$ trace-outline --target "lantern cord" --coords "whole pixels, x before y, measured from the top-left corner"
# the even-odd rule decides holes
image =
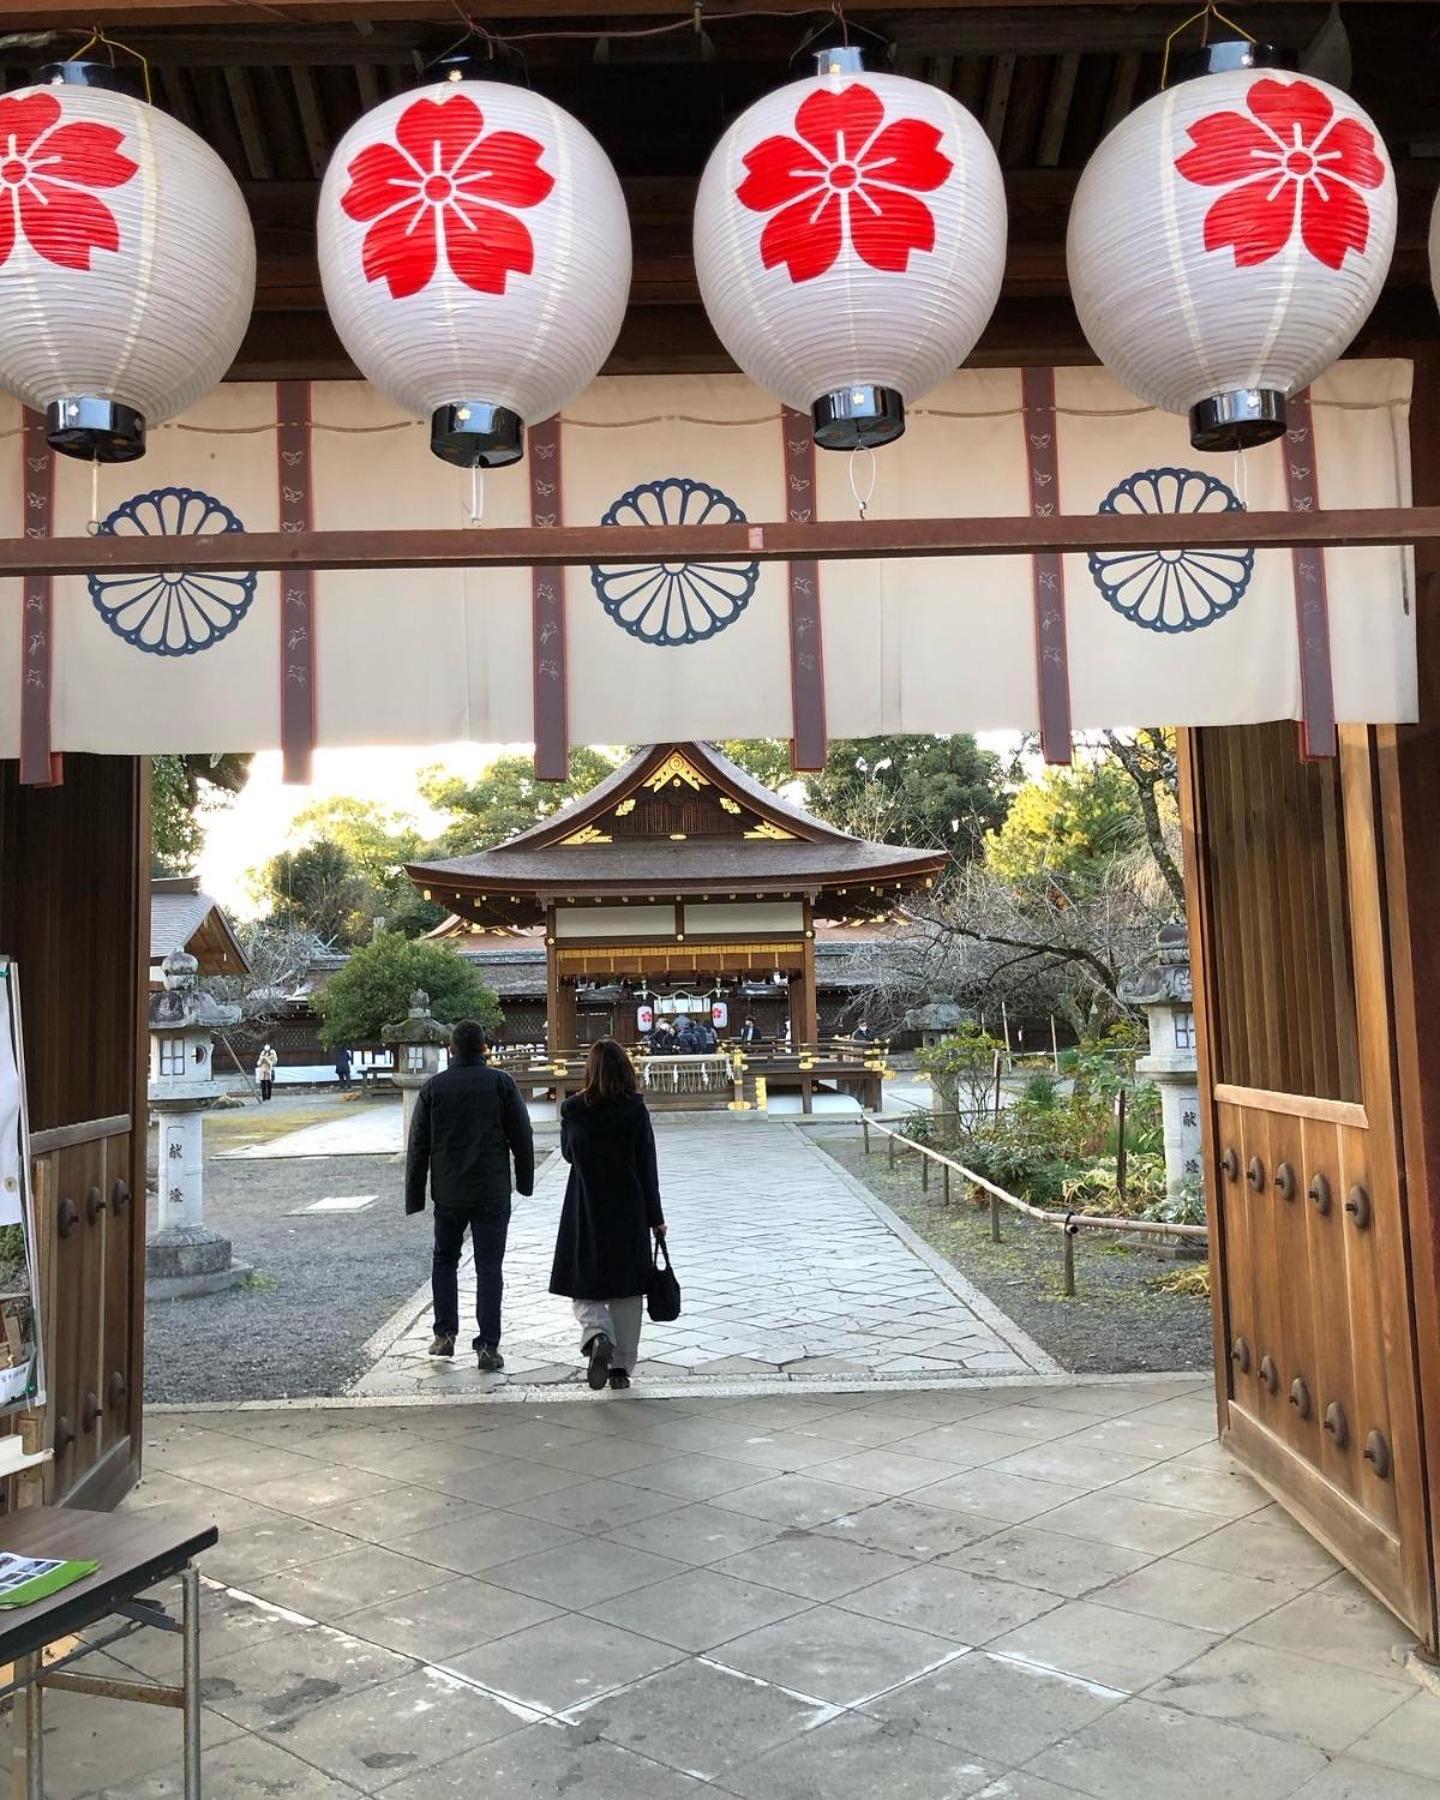
[[[1202,27],[1201,38],[1202,45],[1208,44],[1210,23],[1212,19],[1238,34],[1248,42],[1252,43],[1256,41],[1253,35],[1224,13],[1211,2],[1188,16],[1169,33],[1165,39],[1159,85],[1162,91],[1167,87],[1169,62],[1174,41],[1193,25],[1200,21]]]
[[[142,52],[107,35],[102,26],[97,25],[87,40],[65,61],[79,61],[92,49],[98,45],[110,52],[110,63],[114,67],[116,50],[132,58],[140,64],[147,103],[153,103],[153,95],[149,60]]]
[[[868,505],[875,491],[877,472],[874,450],[867,446],[858,446],[851,454],[848,464],[849,483],[852,495],[857,505],[859,516],[862,521],[866,519]],[[869,457],[868,471],[869,479],[863,496],[857,483],[856,461],[863,454]]]
[[[86,528],[88,534],[92,536],[99,535],[101,530],[99,493],[100,473],[100,463],[97,457],[91,460],[91,492],[90,515]]]
[[[1237,448],[1234,452],[1234,464],[1233,485],[1242,508],[1248,510],[1248,464],[1242,452]]]
[[[468,523],[473,526],[482,525],[484,516],[484,484],[483,471],[476,465],[471,470],[471,488]]]

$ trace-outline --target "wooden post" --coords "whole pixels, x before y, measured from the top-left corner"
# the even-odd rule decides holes
[[[1074,1297],[1076,1290],[1075,1283],[1074,1246],[1075,1234],[1072,1228],[1067,1226],[1062,1228],[1063,1252],[1063,1292],[1066,1297]]]
[[[1000,1201],[996,1195],[990,1193],[989,1198],[991,1233],[992,1241],[997,1243],[1001,1242],[1000,1223]]]
[[[862,1116],[862,1126],[864,1141],[864,1154],[868,1157],[871,1153],[871,1140],[870,1127],[868,1118]]]
[[[1004,1047],[1005,1065],[1008,1071],[1013,1065],[1010,1044],[1010,1030],[1008,1020],[1008,1008],[1004,995],[1001,999],[1002,1025],[1002,1030],[1004,1041]]]
[[[893,1133],[887,1133],[887,1139],[888,1161],[889,1167],[893,1169],[895,1161],[895,1149],[896,1139]]]
[[[922,1192],[928,1192],[929,1183],[930,1158],[923,1149],[919,1152],[922,1172]]]
[[[943,1184],[943,1202],[948,1208],[951,1196],[950,1190],[951,1184],[951,1165],[947,1162],[942,1164]]]
[[[1050,1016],[1050,1025],[1052,1044],[1052,1054],[1055,1072],[1058,1076],[1060,1072],[1060,1060],[1058,1046],[1058,1040],[1054,1015],[1053,1012]]]
[[[1002,1108],[1002,1069],[1000,1053],[996,1051],[994,1062],[994,1112],[996,1120],[1000,1119]]]
[[[1126,1133],[1126,1115],[1127,1091],[1122,1085],[1117,1097],[1117,1140],[1116,1181],[1117,1193],[1123,1199],[1126,1195],[1127,1168]]]

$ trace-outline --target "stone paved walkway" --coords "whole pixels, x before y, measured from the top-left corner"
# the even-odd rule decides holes
[[[669,1326],[645,1325],[640,1378],[823,1377],[1016,1374],[1053,1371],[1055,1365],[1026,1335],[792,1125],[753,1118],[696,1115],[657,1121],[662,1186],[684,1301],[682,1318]],[[530,1383],[578,1382],[577,1333],[568,1303],[547,1293],[556,1224],[568,1170],[556,1154],[542,1171],[533,1200],[517,1200],[507,1255],[504,1351],[509,1380]],[[448,1365],[427,1357],[433,1322],[428,1285],[374,1339],[375,1364],[353,1390],[363,1396],[446,1394],[494,1386],[463,1353]],[[468,1254],[461,1270],[462,1320],[473,1320],[474,1273]]]
[[[1395,1658],[1406,1634],[1217,1449],[1208,1383],[1153,1380],[686,1402],[622,1397],[430,1407],[209,1411],[147,1420],[147,1480],[127,1505],[179,1507],[218,1520],[203,1647],[207,1800],[725,1800],[1440,1800],[1440,1703]],[[169,1800],[179,1792],[178,1721],[154,1709],[61,1693],[47,1699],[49,1800]],[[179,1645],[147,1633],[94,1660],[175,1679]]]

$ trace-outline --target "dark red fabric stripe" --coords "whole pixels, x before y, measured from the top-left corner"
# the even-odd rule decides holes
[[[828,748],[818,564],[812,560],[788,564],[790,653],[792,700],[792,766],[799,772],[823,770]],[[788,521],[809,524],[816,516],[817,497],[814,441],[809,416],[784,408],[781,417]]]
[[[63,774],[61,758],[52,752],[52,734],[53,584],[50,576],[29,576],[23,583],[20,778],[24,784],[39,786],[59,785]],[[22,480],[25,536],[42,539],[51,535],[54,494],[54,458],[46,439],[44,419],[28,409],[23,411]]]
[[[309,569],[282,572],[281,637],[281,738],[284,782],[306,785],[312,777],[316,729],[315,692],[315,576]],[[313,526],[312,417],[310,383],[303,381],[277,382],[279,517],[282,532],[305,532]]]
[[[565,602],[565,571],[561,568],[532,568],[532,632],[533,654],[535,762],[537,780],[563,781],[569,776],[569,754]],[[536,527],[562,524],[561,421],[557,415],[527,429],[527,458],[530,474],[531,522]]]
[[[1302,712],[1300,728],[1301,755],[1306,761],[1333,757],[1338,749],[1325,560],[1323,548],[1295,548],[1292,553],[1300,669]],[[1319,508],[1317,461],[1310,395],[1308,389],[1287,401],[1289,424],[1284,443],[1288,505],[1293,512],[1310,512]]]
[[[1032,556],[1037,694],[1042,755],[1047,763],[1068,764],[1071,760],[1071,715],[1063,558],[1052,553]],[[1054,369],[1029,368],[1022,370],[1022,400],[1032,515],[1046,518],[1060,512]]]

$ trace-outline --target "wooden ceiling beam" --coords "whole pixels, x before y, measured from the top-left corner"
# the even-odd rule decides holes
[[[158,564],[177,571],[412,569],[588,566],[603,563],[703,560],[710,563],[1074,554],[1131,550],[1158,551],[1423,545],[1440,541],[1440,505],[1291,512],[1251,511],[1181,514],[1080,514],[696,525],[511,527],[240,533],[154,537],[115,535],[0,540],[0,577],[146,573]]]
[[[978,0],[847,0],[847,14],[866,17],[902,50],[921,55],[1079,50],[1157,50],[1176,19],[1175,0],[1129,0],[1123,5],[1097,5],[1080,0],[1013,0],[1009,6]],[[456,7],[447,0],[154,0],[117,0],[103,12],[111,33],[131,28],[217,25],[276,36],[283,30],[372,25],[378,30],[456,25]],[[483,21],[500,32],[542,33],[548,28],[620,32],[628,19],[646,25],[687,16],[685,0],[487,0]],[[1328,14],[1322,0],[1264,0],[1245,9],[1246,28],[1284,47],[1307,43]],[[95,0],[0,0],[0,29],[91,29]],[[727,18],[749,33],[755,29],[755,0],[702,0],[705,23],[724,37]],[[763,12],[806,21],[825,9],[814,0],[764,0]],[[1401,8],[1422,6],[1427,0],[1390,0]],[[352,32],[358,60],[371,58]]]

